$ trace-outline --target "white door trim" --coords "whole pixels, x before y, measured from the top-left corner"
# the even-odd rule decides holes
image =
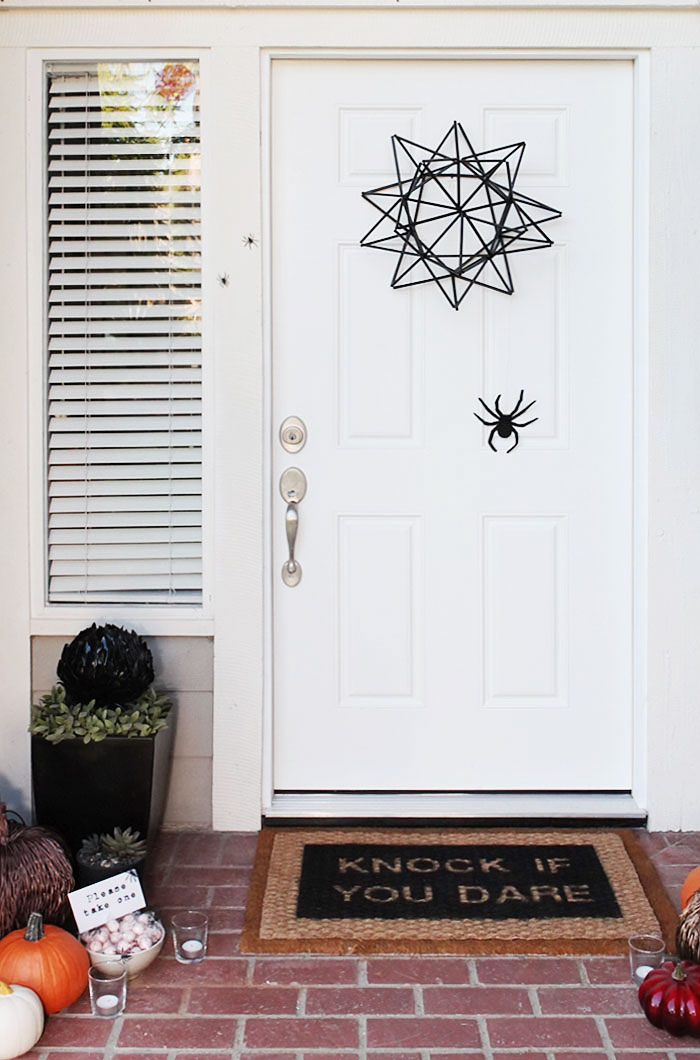
[[[278,48],[261,50],[263,223],[264,415],[264,546],[266,559],[264,574],[264,668],[262,810],[265,817],[523,817],[639,817],[647,808],[647,736],[648,420],[649,200],[650,133],[650,56],[646,49],[548,49],[320,49]],[[613,793],[507,794],[388,795],[324,793],[289,795],[275,794],[273,776],[273,695],[272,534],[272,501],[273,495],[271,442],[277,426],[272,423],[271,262],[271,213],[270,172],[272,124],[271,89],[273,62],[288,59],[374,59],[509,59],[626,60],[634,63],[634,368],[634,477],[633,578],[634,612],[632,617],[634,669],[633,680],[633,790]]]

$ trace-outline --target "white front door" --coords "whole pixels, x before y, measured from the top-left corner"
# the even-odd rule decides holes
[[[633,657],[633,281],[633,64],[621,61],[447,60],[286,60],[273,62],[271,173],[272,316],[273,774],[277,791],[623,791],[631,788]],[[516,189],[563,212],[545,227],[555,246],[512,256],[513,296],[474,287],[455,313],[434,283],[394,290],[389,286],[397,257],[358,245],[379,216],[360,192],[395,182],[391,134],[434,148],[457,119],[478,152],[523,140],[527,143]],[[297,556],[303,571],[299,585],[289,588],[279,574],[288,553],[279,475],[291,465],[304,470],[309,490],[298,508]],[[536,421],[492,450],[475,412],[489,418],[478,400],[510,412],[522,391]],[[285,454],[276,432],[290,414],[305,420],[309,439],[299,454]]]

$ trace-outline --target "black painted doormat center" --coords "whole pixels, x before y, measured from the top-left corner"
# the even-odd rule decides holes
[[[637,933],[664,934],[672,949],[677,918],[652,866],[631,833],[602,830],[427,830],[313,829],[266,829],[261,833],[242,942],[243,952],[253,952],[582,953],[625,953],[627,936]]]
[[[309,844],[304,847],[296,913],[297,917],[315,919],[444,919],[485,920],[610,917],[619,919],[623,915],[593,845],[510,845],[480,843],[450,846],[435,844],[421,847],[393,844]]]

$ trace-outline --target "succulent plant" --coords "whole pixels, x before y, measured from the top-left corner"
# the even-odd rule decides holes
[[[116,826],[112,834],[104,833],[99,835],[95,833],[83,840],[77,856],[79,863],[85,866],[98,866],[102,868],[110,868],[125,863],[134,863],[146,856],[146,841],[140,838],[140,831],[132,831],[130,826],[124,829]]]
[[[128,702],[138,698],[150,685],[154,678],[152,655],[145,641],[136,633],[111,624],[98,627],[94,622],[91,627],[84,629],[69,643],[65,644],[57,669],[57,675],[65,688],[68,701],[74,703],[94,702],[97,707]]]
[[[116,826],[112,835],[102,834],[99,838],[105,850],[110,853],[123,858],[128,857],[139,857],[144,855],[146,851],[146,842],[140,838],[140,831],[132,831],[130,826],[122,830]]]

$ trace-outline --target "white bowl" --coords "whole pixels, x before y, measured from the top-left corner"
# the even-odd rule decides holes
[[[118,975],[126,966],[127,974],[127,979],[131,980],[138,975],[155,960],[164,945],[166,933],[162,923],[157,921],[162,933],[160,939],[148,949],[144,950],[140,949],[131,954],[121,956],[88,951],[89,958],[92,965],[101,969],[111,975]]]

